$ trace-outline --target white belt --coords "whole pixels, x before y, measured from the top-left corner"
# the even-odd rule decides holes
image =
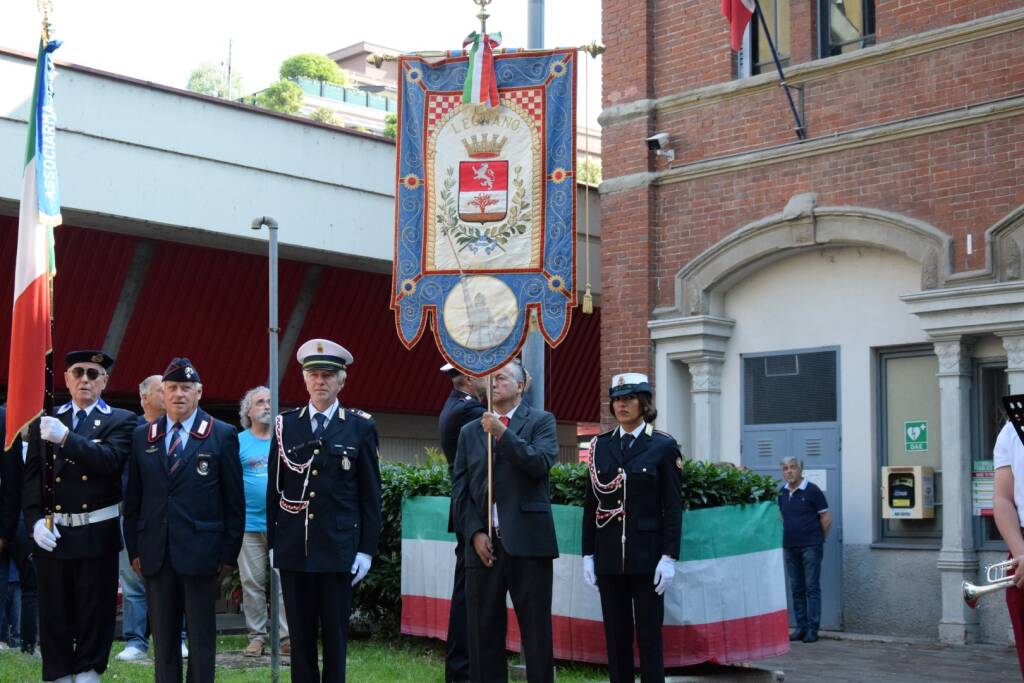
[[[95,511],[69,514],[59,513],[54,513],[53,518],[55,524],[66,527],[78,527],[113,519],[119,517],[119,505],[115,504]]]

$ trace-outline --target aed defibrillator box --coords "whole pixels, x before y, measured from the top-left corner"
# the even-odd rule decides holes
[[[882,468],[882,517],[886,519],[925,519],[934,517],[934,475],[932,467],[918,466],[887,466]]]

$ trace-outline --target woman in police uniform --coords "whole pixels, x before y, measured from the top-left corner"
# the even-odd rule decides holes
[[[653,392],[646,376],[635,372],[615,375],[609,392],[611,413],[620,425],[592,440],[589,465],[590,480],[584,508],[582,544],[585,581],[599,590],[608,654],[610,683],[631,683],[634,679],[633,654],[634,614],[643,683],[664,682],[664,662],[661,630],[664,616],[664,592],[673,580],[679,554],[682,525],[682,455],[672,435],[654,430]]]

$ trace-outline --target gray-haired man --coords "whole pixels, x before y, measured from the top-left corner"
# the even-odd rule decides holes
[[[268,558],[266,500],[268,480],[268,460],[271,436],[270,390],[264,386],[258,386],[246,392],[240,404],[239,414],[241,425],[246,430],[239,434],[240,451],[246,506],[246,525],[238,561],[242,592],[242,607],[249,635],[249,643],[243,654],[250,657],[261,656],[268,640],[268,599],[266,594]],[[284,607],[282,600],[279,611],[279,624],[283,654],[291,653]]]

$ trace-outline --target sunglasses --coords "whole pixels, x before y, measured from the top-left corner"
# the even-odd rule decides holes
[[[90,368],[74,367],[68,372],[76,379],[80,379],[84,375],[90,380],[96,380],[97,378],[105,373],[95,368]]]

